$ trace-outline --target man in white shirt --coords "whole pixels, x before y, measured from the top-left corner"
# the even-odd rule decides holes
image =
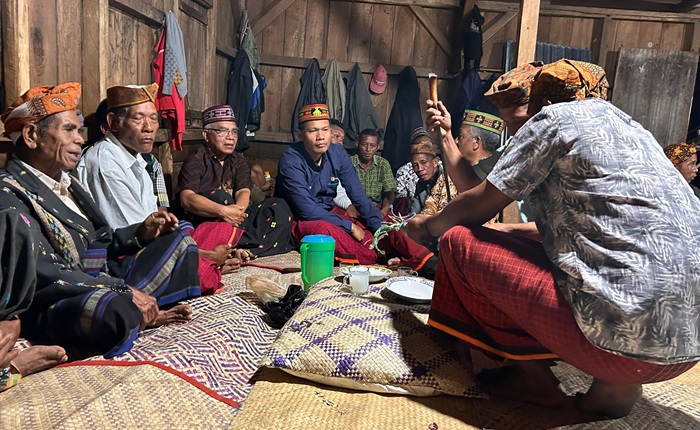
[[[108,109],[107,119],[109,130],[104,137],[82,156],[76,169],[76,173],[79,179],[87,188],[112,228],[120,228],[142,222],[149,214],[158,210],[157,200],[153,190],[153,183],[146,169],[147,163],[140,154],[151,152],[158,127],[158,114],[154,101],[159,86],[154,83],[146,86],[135,85],[110,87],[107,91]]]

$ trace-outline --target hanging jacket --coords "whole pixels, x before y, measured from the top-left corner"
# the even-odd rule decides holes
[[[383,139],[384,131],[379,121],[377,113],[372,102],[368,87],[363,78],[359,65],[356,63],[347,75],[346,112],[344,116],[343,122],[345,130],[345,136],[344,145],[347,147],[354,147],[361,131],[367,128],[372,128],[378,131],[380,141]]]
[[[407,163],[410,159],[409,151],[411,134],[414,129],[423,125],[423,120],[420,99],[420,90],[415,70],[412,66],[407,66],[398,74],[398,87],[395,99],[387,124],[382,157],[388,160],[395,175],[397,169]]]
[[[342,123],[346,107],[346,86],[341,74],[340,69],[336,60],[331,60],[327,65],[324,74],[322,78],[322,82],[327,95],[327,104],[331,118],[338,120]]]
[[[185,97],[187,93],[186,62],[181,30],[173,13],[169,10],[165,16],[161,33],[154,49],[156,56],[153,62],[152,67],[154,78],[159,87],[155,102],[156,108],[164,118],[171,123],[171,146],[173,150],[182,150],[182,135],[185,130]]]
[[[309,104],[322,103],[326,103],[326,94],[321,81],[321,72],[319,63],[317,59],[313,57],[300,79],[301,89],[292,115],[291,124],[291,128],[292,138],[295,143],[299,141],[296,131],[298,128],[298,112],[301,107]]]
[[[234,112],[237,124],[239,128],[239,138],[236,150],[241,153],[250,147],[246,135],[247,125],[253,98],[253,74],[248,57],[245,50],[239,50],[231,66],[231,70],[228,77],[228,89],[226,103],[231,106]]]

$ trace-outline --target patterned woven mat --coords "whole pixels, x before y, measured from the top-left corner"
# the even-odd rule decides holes
[[[586,430],[600,429],[609,430],[645,430],[700,429],[700,365],[674,380],[644,386],[644,395],[627,418],[615,420],[592,422],[577,416],[570,406],[555,411],[519,402],[500,399],[486,400],[443,395],[434,397],[395,396],[353,391],[325,386],[294,377],[277,369],[264,369],[260,374],[254,388],[236,416],[231,428],[305,430],[310,428],[367,430],[380,428],[429,430],[434,422],[439,429],[501,429],[514,430],[549,429]],[[590,382],[589,377],[565,364],[559,364],[554,368],[569,393],[585,390]]]
[[[146,429],[201,428],[203,422],[210,429],[223,429],[229,427],[236,410],[234,406],[170,371],[153,365],[146,364],[122,366],[106,365],[95,362],[95,365],[72,365],[57,368],[26,377],[16,386],[0,395],[0,429],[55,429],[139,428]]]

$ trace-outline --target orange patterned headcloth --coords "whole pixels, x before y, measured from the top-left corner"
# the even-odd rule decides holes
[[[330,120],[328,108],[326,104],[311,104],[300,107],[298,114],[298,123],[301,124],[305,122],[317,120]]]
[[[121,107],[126,107],[150,101],[155,103],[155,99],[158,91],[158,84],[154,82],[154,83],[147,85],[139,85],[117,86],[111,87],[107,89],[107,104],[108,110]]]
[[[543,66],[532,85],[532,97],[540,96],[549,100],[553,103],[578,100],[590,97],[600,98],[606,100],[609,86],[604,69],[598,65],[581,61],[563,59],[553,63]]]
[[[664,147],[664,152],[668,159],[669,158],[674,165],[676,165],[688,159],[698,151],[695,145],[682,142],[681,143],[671,144]]]
[[[543,62],[533,62],[524,64],[513,69],[500,76],[492,85],[490,89],[485,94],[488,100],[495,105],[501,107],[516,105],[524,105],[528,103],[530,98],[531,87],[535,77],[542,67]]]
[[[53,86],[42,86],[31,88],[19,97],[0,118],[4,124],[6,136],[16,142],[20,135],[23,128],[26,124],[33,124],[53,114],[76,109],[80,101],[81,93],[81,85],[75,81]]]

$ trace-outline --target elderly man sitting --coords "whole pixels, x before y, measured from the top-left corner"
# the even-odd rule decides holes
[[[449,199],[458,195],[458,190],[448,175],[449,191],[445,184],[444,170],[428,132],[422,127],[413,131],[413,142],[410,147],[411,161],[412,168],[418,178],[414,195],[411,201],[411,211],[415,213],[423,213],[432,215],[440,211],[448,203]]]
[[[251,187],[250,167],[247,160],[235,151],[238,140],[238,128],[233,110],[229,105],[209,107],[203,113],[203,132],[204,144],[188,155],[181,168],[175,193],[176,204],[183,212],[182,216],[197,226],[192,235],[200,248],[213,249],[223,244],[238,248],[232,251],[238,260],[244,262],[253,257],[274,255],[289,252],[294,248],[291,239],[292,215],[286,202],[279,198],[268,198],[256,205],[250,205]],[[216,286],[222,277],[216,266],[209,264],[207,270],[200,264],[203,292],[212,288],[212,283]]]
[[[32,88],[13,103],[2,117],[6,132],[15,143],[15,151],[1,176],[0,210],[14,209],[29,226],[39,256],[36,265],[36,291],[31,306],[21,315],[23,335],[33,341],[58,345],[81,354],[102,354],[110,358],[129,350],[140,329],[174,322],[185,322],[191,318],[192,308],[177,301],[200,296],[196,248],[193,240],[176,229],[177,220],[169,214],[155,211],[140,223],[113,231],[87,192],[65,172],[75,168],[84,141],[79,132],[80,125],[75,111],[80,99],[80,86],[77,82],[59,85]],[[18,238],[5,236],[6,246],[20,244]]]
[[[549,407],[561,407],[567,400],[546,360],[559,358],[594,377],[588,392],[577,396],[574,403],[581,411],[607,417],[626,416],[642,393],[642,384],[667,380],[689,370],[700,358],[700,322],[697,305],[700,300],[700,237],[694,234],[700,227],[700,202],[667,159],[652,135],[626,114],[604,100],[607,90],[605,72],[595,65],[566,59],[541,68],[532,85],[529,116],[484,182],[471,169],[466,172],[473,186],[449,203],[440,213],[431,217],[419,215],[407,225],[412,238],[430,240],[440,235],[440,264],[428,323],[481,349],[513,360],[515,365],[480,374],[482,384],[489,392]],[[512,201],[530,196],[541,243],[479,225]],[[429,126],[446,128],[446,111],[440,102],[440,110],[430,109]]]

